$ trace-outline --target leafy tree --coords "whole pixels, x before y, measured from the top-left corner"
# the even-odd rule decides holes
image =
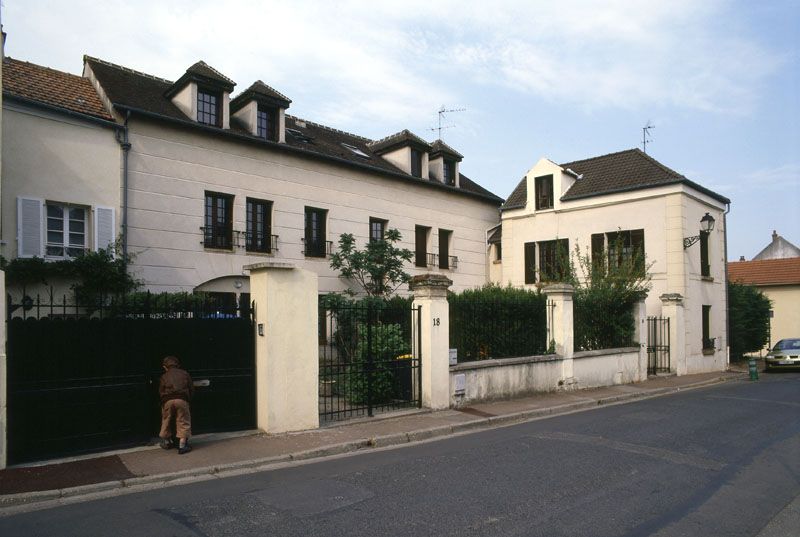
[[[354,281],[368,296],[383,297],[388,297],[403,284],[410,282],[410,275],[403,270],[403,263],[411,261],[413,254],[410,250],[398,248],[396,244],[402,239],[400,232],[396,229],[388,229],[383,240],[370,240],[363,249],[357,249],[353,235],[348,233],[342,234],[339,239],[339,250],[331,256],[330,266],[334,269],[338,270],[343,278]]]
[[[728,287],[730,338],[731,353],[733,357],[740,358],[746,353],[758,351],[764,347],[768,340],[770,327],[769,314],[771,307],[770,300],[759,290],[753,286],[729,282]]]

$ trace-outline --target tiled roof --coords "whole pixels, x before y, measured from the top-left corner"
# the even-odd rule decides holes
[[[404,145],[416,145],[430,151],[432,146],[427,142],[406,129],[404,130],[376,141],[370,143],[370,147],[372,151],[379,154]]]
[[[748,261],[728,262],[728,281],[755,285],[800,285],[800,257],[790,258]]]
[[[3,61],[3,94],[8,97],[15,97],[48,105],[110,121],[114,119],[106,109],[89,80],[76,75],[21,61],[6,57]]]
[[[286,144],[278,144],[260,139],[253,135],[232,117],[229,129],[201,125],[191,120],[165,96],[165,92],[174,84],[170,81],[86,56],[84,60],[92,70],[114,106],[146,115],[178,121],[187,126],[238,138],[276,148],[287,147],[294,150],[337,160],[391,174],[405,179],[472,194],[499,204],[501,199],[464,176],[460,176],[460,188],[418,178],[409,175],[378,155],[372,145],[372,140],[286,114]],[[361,156],[349,149],[344,144],[355,147],[367,156]],[[301,136],[294,136],[288,129],[298,132]],[[420,139],[423,144],[428,144]]]
[[[431,145],[431,155],[432,157],[440,153],[448,155],[456,158],[460,161],[464,157],[454,149],[445,143],[440,139],[436,139]]]
[[[566,201],[602,195],[643,189],[679,183],[687,184],[696,190],[706,194],[723,203],[730,203],[729,199],[694,182],[664,165],[637,149],[632,149],[582,160],[565,163],[558,165],[565,170],[569,169],[580,176],[560,199]],[[527,182],[524,176],[502,207],[505,210],[525,207],[527,199]]]
[[[258,80],[232,100],[230,104],[232,111],[238,109],[243,105],[251,98],[258,100],[259,97],[266,98],[266,100],[278,103],[283,107],[287,109],[292,100],[279,92],[262,81]]]

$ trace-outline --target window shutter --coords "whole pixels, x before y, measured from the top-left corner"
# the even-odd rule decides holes
[[[18,197],[18,228],[17,232],[18,248],[18,257],[43,257],[44,228],[43,217],[43,200],[35,198],[30,198]]]
[[[536,275],[535,258],[536,246],[535,242],[530,242],[524,244],[524,268],[525,284],[532,284],[536,282]]]
[[[115,242],[115,213],[114,208],[97,206],[94,210],[94,249],[98,251],[106,249]]]

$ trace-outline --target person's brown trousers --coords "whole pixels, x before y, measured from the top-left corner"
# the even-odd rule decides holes
[[[172,437],[171,426],[171,422],[174,417],[176,428],[176,436],[180,439],[188,439],[191,435],[191,420],[190,407],[188,402],[181,399],[172,399],[163,404],[162,411],[162,419],[160,437],[164,439],[168,439]]]

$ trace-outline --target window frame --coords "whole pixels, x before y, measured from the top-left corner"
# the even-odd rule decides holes
[[[539,283],[550,282],[556,282],[563,281],[567,275],[568,266],[561,266],[561,255],[569,255],[569,239],[555,239],[546,241],[538,241],[538,247],[539,253],[538,257]]]
[[[327,220],[328,210],[316,207],[306,206],[304,211],[305,217],[304,250],[305,257],[320,258],[324,258],[328,255],[327,248]]]
[[[442,177],[444,184],[452,186],[456,185],[455,178],[456,162],[454,159],[450,159],[444,158],[442,163],[443,169]]]
[[[438,230],[439,236],[439,269],[450,269],[450,243],[452,239],[453,230],[440,229]]]
[[[256,136],[265,140],[274,142],[278,141],[278,112],[277,108],[259,104],[257,107],[256,116]]]
[[[205,248],[221,250],[233,250],[233,211],[234,195],[210,191],[205,191],[204,220],[204,239],[203,244]]]
[[[74,204],[46,201],[43,208],[44,226],[44,257],[51,259],[74,259],[84,254],[89,248],[88,242],[89,238],[89,220],[87,207]],[[72,235],[83,235],[82,247],[72,241]],[[61,242],[57,243],[50,240],[51,233],[61,233]],[[50,215],[50,207],[61,209],[60,217]],[[83,222],[82,230],[72,230],[72,222]],[[61,229],[50,229],[51,222],[60,221]],[[82,215],[82,220],[73,218],[73,211],[80,211]],[[61,253],[50,253],[50,248],[61,248]]]
[[[645,238],[644,229],[635,229],[633,230],[622,230],[606,233],[606,248],[608,265],[609,269],[614,268],[618,268],[628,259],[634,259],[636,264],[635,268],[637,272],[643,274],[645,270]],[[616,251],[617,239],[621,237],[622,249],[618,252]]]
[[[533,178],[534,179],[535,197],[535,209],[538,210],[554,209],[554,195],[553,174]],[[543,188],[543,185],[548,185],[547,188]]]
[[[430,235],[431,227],[426,226],[416,225],[415,228],[415,266],[421,268],[426,268],[427,266],[428,241]],[[424,238],[421,242],[421,234],[424,234]]]
[[[410,174],[415,177],[422,178],[422,151],[411,146],[410,151],[410,155],[411,165],[410,170],[411,170]]]
[[[197,111],[197,121],[202,124],[212,126],[221,127],[222,123],[222,93],[206,87],[198,86],[197,91],[196,103]],[[213,112],[203,109],[213,107]],[[208,97],[208,99],[204,101],[203,96]],[[213,103],[211,100],[213,97]]]
[[[388,220],[378,218],[370,217],[369,222],[369,242],[375,242],[384,240],[385,238],[386,229],[388,225]],[[379,233],[375,232],[379,231]]]
[[[246,208],[245,249],[248,252],[259,253],[272,253],[272,213],[273,201],[247,197],[246,200]],[[259,215],[259,208],[263,209]],[[259,216],[262,216],[260,223]],[[258,240],[260,235],[261,241]]]

